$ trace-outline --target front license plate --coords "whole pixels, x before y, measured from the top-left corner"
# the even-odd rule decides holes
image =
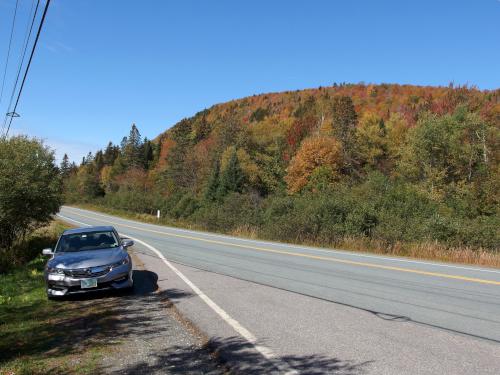
[[[81,288],[84,289],[93,288],[97,287],[97,279],[95,278],[88,278],[90,279],[85,279],[81,280]]]

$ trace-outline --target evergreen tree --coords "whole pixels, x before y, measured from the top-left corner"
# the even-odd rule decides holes
[[[149,169],[153,161],[154,157],[154,152],[152,143],[146,138],[145,138],[141,149],[141,153],[143,158],[143,165],[146,170]]]
[[[100,151],[97,151],[94,159],[94,163],[97,170],[98,171],[99,171],[103,168],[105,164],[102,150],[98,150]]]
[[[125,152],[126,147],[128,143],[128,139],[125,135],[122,139],[122,141],[120,143],[120,150],[122,154],[122,156]]]
[[[357,116],[352,99],[348,96],[337,96],[333,98],[332,113],[333,133],[340,142],[342,146],[342,154],[344,161],[344,168],[351,171],[354,160],[355,144],[355,134],[356,130]]]
[[[120,152],[120,150],[118,146],[113,145],[113,143],[109,142],[104,152],[103,157],[104,164],[107,165],[112,166],[114,163]]]
[[[87,156],[85,158],[86,164],[92,163],[94,159],[94,157],[92,153],[93,152],[88,152]]]
[[[66,178],[70,175],[71,171],[71,167],[69,161],[68,155],[65,153],[61,162],[60,167],[61,176],[64,178]]]
[[[131,130],[124,149],[124,156],[125,162],[128,168],[133,167],[143,167],[143,158],[141,154],[142,144],[141,134],[135,124],[132,124]]]
[[[142,143],[142,140],[141,135],[136,125],[132,124],[128,139],[128,145],[132,146],[135,150],[139,149]]]
[[[217,198],[218,190],[219,186],[220,172],[220,165],[218,161],[217,161],[214,166],[212,170],[212,173],[210,174],[207,187],[205,191],[204,198],[207,201],[215,201]]]
[[[211,127],[207,120],[205,115],[203,115],[201,119],[196,123],[194,128],[195,134],[195,142],[199,142],[199,141],[208,137],[211,131]]]
[[[231,155],[231,156],[226,167],[223,171],[220,177],[220,182],[217,191],[217,195],[219,199],[223,198],[225,196],[230,192],[241,192],[243,185],[244,175],[239,163],[236,152],[235,150]]]

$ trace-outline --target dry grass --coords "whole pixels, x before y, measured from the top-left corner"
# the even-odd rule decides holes
[[[489,250],[466,247],[452,247],[446,246],[437,242],[413,243],[403,243],[389,244],[376,240],[353,238],[346,238],[334,246],[336,247],[348,250],[367,252],[386,255],[406,257],[438,261],[467,264],[490,267],[500,268],[500,253]]]
[[[241,237],[251,239],[258,239],[259,237],[257,228],[247,225],[243,225],[245,226],[240,226],[228,233],[229,235],[237,237]]]

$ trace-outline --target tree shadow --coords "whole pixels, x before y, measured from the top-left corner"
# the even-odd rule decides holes
[[[134,341],[139,337],[146,342],[158,339],[178,328],[177,324],[165,318],[165,301],[174,302],[193,297],[192,293],[176,289],[158,290],[158,277],[154,272],[143,270],[134,270],[135,286],[133,292],[127,294],[112,292],[104,292],[75,295],[61,301],[49,302],[44,309],[37,309],[39,325],[23,328],[23,332],[7,332],[1,342],[8,343],[12,341],[13,345],[0,345],[0,364],[22,355],[56,359],[69,355],[79,356],[91,349],[104,346],[108,347]],[[119,370],[102,365],[98,371],[117,374],[142,374],[168,371],[173,374],[216,374],[225,373],[224,368],[230,368],[231,372],[240,373],[265,374],[281,373],[272,362],[256,351],[253,345],[240,337],[219,338],[211,338],[202,348],[192,344],[170,346],[166,349],[155,351]],[[289,355],[275,358],[276,362],[284,363],[301,374],[363,374],[369,362],[356,363],[320,355]],[[27,314],[32,306],[24,306],[18,315]],[[57,368],[47,369],[47,373],[59,375]],[[209,355],[217,361],[208,361]],[[15,342],[14,337],[24,339]]]
[[[158,292],[158,295],[174,304],[183,299],[191,298],[195,296],[193,293],[183,290],[174,288],[170,288],[170,289],[163,290]]]
[[[9,316],[9,322],[20,322],[29,319],[33,319],[33,324],[17,326],[11,331],[4,331],[0,346],[0,363],[8,361],[22,355],[53,357],[81,353],[98,345],[113,345],[135,335],[145,336],[158,334],[157,321],[163,319],[165,305],[153,302],[164,299],[157,291],[157,275],[153,272],[142,270],[134,270],[135,285],[133,292],[123,293],[116,291],[107,291],[73,295],[61,300],[52,301],[48,303],[31,304],[9,309],[4,316]]]
[[[344,361],[322,355],[291,355],[273,358],[273,361],[267,359],[257,352],[252,344],[240,337],[231,337],[227,338],[213,338],[207,344],[200,348],[178,346],[172,347],[168,351],[156,354],[147,361],[139,362],[109,374],[137,374],[156,373],[167,367],[170,374],[221,374],[221,369],[207,369],[205,363],[192,359],[209,355],[217,359],[219,363],[232,373],[265,374],[275,374],[284,373],[283,368],[278,369],[275,363],[279,362],[300,374],[312,375],[321,374],[333,374],[352,375],[365,373],[370,362],[355,363],[351,361]]]

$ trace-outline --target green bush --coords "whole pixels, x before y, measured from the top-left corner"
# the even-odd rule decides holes
[[[62,186],[58,169],[54,163],[54,152],[37,139],[30,139],[24,136],[18,136],[7,139],[0,139],[0,249],[8,249],[15,241],[31,231],[48,223],[56,212],[57,213],[62,202]]]
[[[197,212],[192,215],[191,219],[199,225],[209,230],[221,232],[229,232],[241,226],[246,226],[259,227],[261,219],[261,207],[260,200],[250,194],[242,194],[234,192],[228,194],[221,203],[210,202],[203,205]]]
[[[192,215],[200,206],[198,201],[191,193],[186,193],[177,203],[172,209],[169,214],[172,217],[176,219],[181,218],[186,218]]]

